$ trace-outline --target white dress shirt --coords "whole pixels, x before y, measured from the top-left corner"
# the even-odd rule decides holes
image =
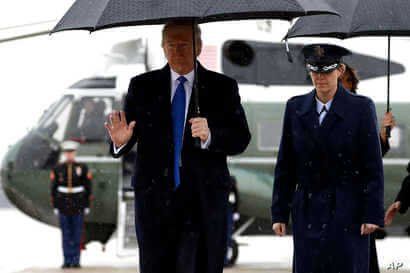
[[[191,97],[194,78],[194,72],[193,70],[185,75],[180,75],[176,72],[174,70],[170,69],[171,73],[171,97],[170,99],[172,104],[172,101],[179,83],[178,79],[180,76],[184,76],[186,79],[184,86],[186,98],[185,113],[185,117],[184,128],[185,128],[188,111]],[[206,150],[209,146],[211,142],[211,132],[209,132],[209,134],[208,138],[205,142],[201,141],[201,148]],[[114,151],[116,155],[126,144],[123,145],[117,148],[113,143]]]
[[[316,97],[315,96],[316,102],[316,110],[319,116],[319,123],[320,125],[323,121],[327,113],[330,109],[333,99],[328,101],[327,103],[323,103]],[[324,106],[326,110],[324,111],[322,111],[323,109]]]

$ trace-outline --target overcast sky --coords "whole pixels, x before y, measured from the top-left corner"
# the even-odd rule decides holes
[[[95,75],[102,71],[104,64],[103,54],[107,52],[114,41],[113,37],[120,35],[130,37],[137,34],[135,30],[127,31],[117,31],[107,30],[90,35],[87,31],[74,31],[58,33],[51,36],[46,35],[10,42],[0,43],[0,120],[2,128],[0,135],[0,159],[2,159],[9,146],[25,135],[36,123],[44,110],[63,93],[65,88],[82,78]],[[39,26],[34,23],[42,22],[49,22],[45,25],[54,26],[57,20],[61,18],[74,1],[70,0],[2,0],[0,4],[0,40],[5,38],[14,36],[31,29],[27,25],[34,24],[33,31],[44,28],[44,24]]]

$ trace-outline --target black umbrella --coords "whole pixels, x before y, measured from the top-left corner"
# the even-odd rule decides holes
[[[342,39],[361,36],[387,36],[388,44],[387,83],[387,111],[390,111],[390,36],[410,36],[410,1],[404,0],[327,0],[336,10],[340,16],[328,15],[318,15],[300,18],[287,33],[286,38],[299,37],[334,37]],[[391,129],[387,128],[388,137]]]
[[[77,0],[67,12],[51,32],[52,33],[67,30],[85,30],[94,31],[112,27],[157,24],[162,24],[172,20],[186,19],[196,23],[200,23],[231,20],[254,19],[282,19],[289,20],[299,16],[329,13],[337,14],[329,5],[322,0],[209,0]],[[197,84],[197,70],[195,72],[193,88],[195,111],[198,116],[200,112],[199,107]],[[194,31],[192,31],[193,35],[193,48],[194,62],[196,58]]]
[[[333,13],[338,14],[323,0],[77,0],[55,27],[52,32],[67,30],[82,29],[91,31],[120,26],[125,26],[155,24],[162,24],[174,19],[185,19],[194,20],[199,23],[218,21],[250,19],[280,19],[289,20],[296,17],[327,13]]]

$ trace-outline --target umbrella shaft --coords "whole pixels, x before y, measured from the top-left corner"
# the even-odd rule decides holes
[[[195,113],[198,117],[200,115],[199,100],[197,84],[198,80],[197,74],[196,55],[196,45],[195,24],[195,20],[193,20],[192,23],[192,38],[193,48],[192,52],[193,56],[193,62],[194,76],[193,87],[194,103]]]
[[[390,110],[390,76],[391,62],[390,58],[391,59],[390,55],[391,51],[390,49],[391,45],[391,37],[389,33],[388,38],[388,52],[387,69],[387,112],[391,111]]]

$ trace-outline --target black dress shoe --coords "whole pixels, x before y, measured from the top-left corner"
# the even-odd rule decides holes
[[[64,264],[60,267],[63,269],[66,269],[71,267],[70,264]]]
[[[77,268],[77,269],[81,268],[80,264],[74,264],[70,266],[72,267],[70,268]]]

